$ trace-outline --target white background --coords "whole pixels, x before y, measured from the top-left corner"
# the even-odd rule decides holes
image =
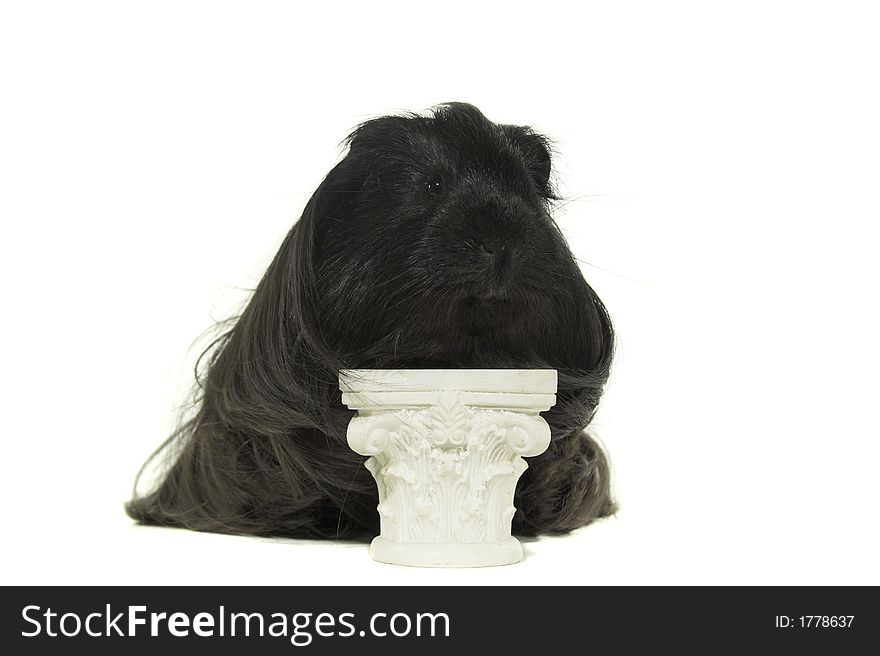
[[[3,549],[0,583],[500,584],[880,584],[878,564],[878,243],[880,156],[878,11],[869,2],[444,2],[393,3],[143,2],[4,2],[0,7],[0,212],[2,220],[2,485]],[[562,191],[573,200],[558,217],[590,281],[608,305],[620,335],[619,356],[595,427],[612,456],[619,515],[567,537],[527,542],[527,560],[515,566],[482,570],[422,571],[373,563],[363,545],[240,538],[134,526],[121,509],[138,466],[174,425],[175,410],[190,384],[196,337],[244,301],[318,182],[339,156],[338,143],[357,122],[381,113],[422,109],[446,100],[469,100],[496,121],[530,124],[557,140]]]

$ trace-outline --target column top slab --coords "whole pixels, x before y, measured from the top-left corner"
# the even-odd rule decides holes
[[[339,379],[340,391],[349,393],[368,392],[408,392],[451,391],[519,394],[554,394],[557,390],[557,371],[552,369],[354,369],[340,371]]]

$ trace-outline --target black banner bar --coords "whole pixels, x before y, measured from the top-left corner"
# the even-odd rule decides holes
[[[337,653],[352,649],[380,649],[386,653],[449,653],[448,649],[515,649],[517,653],[575,646],[583,649],[640,647],[711,650],[717,647],[753,649],[843,649],[872,643],[879,637],[877,588],[870,587],[506,587],[497,588],[415,587],[8,587],[2,589],[2,644],[15,652],[61,653],[73,649],[87,649],[89,654],[116,653],[134,646],[161,650],[161,654],[192,653],[192,649],[235,646],[264,653]]]

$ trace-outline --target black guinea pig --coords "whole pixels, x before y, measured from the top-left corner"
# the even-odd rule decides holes
[[[609,372],[615,340],[606,308],[585,280],[550,213],[556,197],[551,180],[551,156],[548,140],[527,127],[490,122],[474,105],[448,102],[425,114],[386,116],[365,121],[347,137],[348,152],[322,181],[282,244],[240,317],[206,351],[197,370],[197,398],[192,412],[159,450],[170,462],[156,489],[127,503],[127,514],[143,523],[228,533],[298,537],[367,539],[379,533],[377,488],[361,457],[346,446],[346,427],[354,413],[341,404],[337,372],[350,368],[551,368],[558,370],[558,403],[544,415],[553,433],[547,452],[531,460],[517,487],[512,532],[523,535],[567,532],[613,512],[607,460],[598,445],[584,430],[593,417]]]

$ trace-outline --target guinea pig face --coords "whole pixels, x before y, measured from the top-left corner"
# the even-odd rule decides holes
[[[322,331],[328,340],[354,366],[490,366],[517,361],[556,363],[581,357],[571,340],[559,339],[558,330],[572,330],[591,302],[590,291],[549,213],[551,162],[545,140],[527,128],[492,123],[473,106],[456,103],[439,107],[431,117],[414,115],[385,117],[366,122],[351,135],[349,153],[325,181],[323,210],[314,217]]]

